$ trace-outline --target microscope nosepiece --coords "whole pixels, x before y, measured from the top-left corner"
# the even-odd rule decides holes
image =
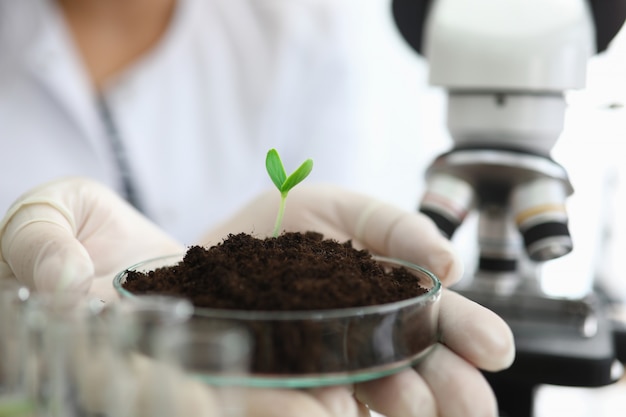
[[[563,256],[572,251],[573,245],[568,226],[568,218],[565,205],[567,193],[562,181],[550,178],[541,178],[516,186],[512,194],[512,205],[515,217],[515,222],[523,237],[526,250],[531,259],[537,261],[545,261]]]

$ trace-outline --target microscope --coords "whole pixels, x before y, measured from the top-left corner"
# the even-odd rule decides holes
[[[626,17],[626,0],[392,0],[393,17],[401,35],[428,63],[430,85],[444,87],[447,93],[447,127],[453,142],[453,148],[435,159],[426,172],[426,190],[418,209],[431,218],[446,237],[453,238],[455,231],[470,219],[474,219],[476,243],[475,265],[454,289],[499,314],[513,329],[517,352],[515,363],[506,371],[486,375],[496,394],[503,416],[531,416],[535,388],[542,384],[595,387],[611,384],[622,375],[615,340],[616,329],[607,317],[602,300],[592,288],[587,294],[571,297],[544,293],[541,284],[546,264],[565,255],[577,256],[570,232],[566,201],[574,191],[566,169],[551,157],[551,151],[562,133],[567,106],[565,94],[571,90],[585,88],[587,60],[605,49],[621,27]]]

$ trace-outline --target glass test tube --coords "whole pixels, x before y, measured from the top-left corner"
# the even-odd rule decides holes
[[[33,415],[35,408],[35,404],[28,388],[27,371],[28,359],[26,355],[23,313],[25,305],[30,295],[29,290],[16,281],[10,280],[0,280],[0,417],[25,417]]]
[[[115,402],[118,406],[113,417],[143,416],[158,417],[188,415],[214,417],[241,417],[245,409],[244,390],[235,384],[248,371],[249,344],[247,334],[233,324],[208,322],[193,315],[193,308],[188,301],[171,297],[144,296],[122,301],[117,307],[112,322],[119,333],[117,337],[121,354],[126,360],[117,363],[124,368],[119,370],[116,386],[120,387]]]
[[[39,417],[84,417],[101,415],[104,400],[102,396],[109,376],[107,373],[109,368],[102,353],[106,350],[108,337],[104,333],[107,329],[102,325],[100,316],[104,305],[100,300],[81,299],[72,294],[58,293],[36,293],[31,295],[25,307],[24,317],[27,363],[30,396],[34,399],[36,407],[35,415]]]

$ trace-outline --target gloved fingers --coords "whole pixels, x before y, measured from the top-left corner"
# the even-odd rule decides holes
[[[203,383],[169,364],[163,363],[141,355],[132,355],[127,367],[120,369],[110,375],[111,382],[108,386],[109,392],[103,391],[100,383],[89,388],[104,395],[110,400],[106,402],[108,412],[115,410],[115,415],[126,415],[140,417],[150,417],[156,415],[187,416],[207,416],[226,417],[225,409],[231,405],[221,399],[219,393]],[[240,406],[243,398],[237,397],[239,403],[235,406]]]
[[[495,401],[489,387],[477,368],[494,371],[508,367],[514,358],[514,346],[512,334],[505,322],[492,312],[452,291],[444,290],[441,300],[439,325],[442,335],[442,344],[438,345],[416,368],[418,373],[408,370],[385,378],[355,385],[356,398],[365,403],[372,409],[388,417],[403,416],[481,416],[496,415]]]
[[[206,387],[203,391],[200,386],[190,380],[183,384],[176,394],[177,411],[187,411],[183,413],[176,413],[171,415],[219,416],[228,417],[233,415],[245,417],[271,417],[294,416],[319,417],[361,417],[360,412],[355,400],[348,391],[332,388],[317,390],[313,396],[310,392],[296,390],[252,388],[235,391],[230,395],[219,394],[220,389]]]
[[[15,275],[9,265],[5,262],[1,260],[0,261],[0,282],[5,283],[3,282],[10,281],[17,281],[17,279]]]
[[[396,374],[383,378],[362,383],[355,385],[355,396],[361,402],[367,404],[370,409],[389,417],[437,417],[437,406],[434,395],[425,380],[412,369],[407,369]]]
[[[451,285],[461,277],[463,272],[463,265],[455,253],[451,243],[443,237],[429,219],[418,213],[406,212],[390,205],[380,204],[369,212],[363,212],[367,217],[361,217],[360,229],[358,229],[358,239],[378,253],[412,262],[428,269],[436,275],[444,284]]]
[[[441,334],[441,342],[461,357],[478,368],[489,371],[496,371],[504,369],[510,366],[514,359],[515,349],[512,332],[506,323],[501,318],[491,311],[468,299],[450,290],[444,290],[440,302],[439,323]]]
[[[352,389],[345,386],[331,386],[329,387],[324,387],[308,390],[307,392],[319,402],[328,412],[330,416],[344,417],[359,417],[360,408],[352,393]]]
[[[115,274],[135,263],[159,256],[183,252],[184,247],[166,234],[108,188],[94,181],[81,178],[66,178],[43,185],[26,194],[12,206],[0,225],[0,274],[15,278],[38,290],[56,290],[61,289],[83,293],[88,292],[105,300],[117,298],[112,286],[112,279]]]
[[[367,408],[354,399],[351,389],[345,386],[326,387],[308,390],[208,386],[180,369],[139,354],[131,355],[123,368],[85,367],[78,370],[83,373],[81,380],[81,398],[87,401],[86,406],[91,410],[112,410],[139,417],[153,416],[159,412],[165,415],[179,416],[242,417],[271,417],[294,416],[319,417],[368,417]],[[102,376],[108,376],[111,382],[106,389],[102,389]]]
[[[368,406],[357,400],[358,413],[358,417],[371,417],[370,408],[369,410]]]
[[[237,387],[211,387],[203,385],[188,375],[183,378],[177,379],[175,384],[168,385],[175,390],[162,393],[168,396],[169,407],[178,411],[169,415],[219,416],[228,417],[232,415],[250,417],[271,417],[294,416],[319,417],[358,417],[361,410],[349,389],[342,386],[320,388],[309,391],[290,389],[249,388]],[[137,384],[140,388],[154,384],[154,372],[148,372],[144,369]],[[150,403],[150,395],[154,395],[154,391],[143,390],[136,401],[140,404]],[[143,415],[154,415],[149,413],[139,413]],[[145,409],[139,406],[139,410]]]
[[[463,264],[449,240],[443,237],[433,222],[428,218],[420,213],[407,211],[390,204],[361,195],[356,194],[342,200],[341,219],[353,233],[356,240],[375,253],[408,261],[427,268],[440,278],[444,284],[450,285],[461,278],[463,271]]]
[[[452,284],[462,276],[463,264],[448,239],[443,237],[433,222],[421,213],[408,211],[366,195],[327,185],[312,185],[292,190],[287,208],[289,214],[285,216],[285,228],[295,230],[304,226],[309,226],[329,237],[339,240],[352,240],[356,247],[368,249],[376,254],[402,259],[425,267],[433,272],[446,284]]]
[[[497,416],[497,404],[491,388],[479,370],[443,345],[438,346],[420,363],[415,368],[428,385],[437,405],[437,417],[475,417]]]
[[[74,236],[74,227],[70,220],[62,213],[66,211],[53,202],[45,202],[25,201],[7,220],[3,230],[0,245],[1,257],[14,276],[27,286],[44,291],[66,290],[86,293],[90,286],[94,276],[94,266],[86,250]],[[3,275],[7,269],[3,267]]]
[[[317,391],[317,397],[307,392],[298,390],[254,388],[247,390],[245,399],[247,406],[247,417],[268,417],[291,416],[324,417],[358,417],[358,410],[356,406],[350,405],[348,399],[352,397],[344,387],[338,387],[337,391],[331,388]],[[336,414],[343,411],[350,414]]]

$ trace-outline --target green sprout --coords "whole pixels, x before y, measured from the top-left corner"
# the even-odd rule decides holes
[[[278,152],[274,149],[270,149],[267,154],[266,159],[266,169],[272,181],[280,192],[281,200],[274,228],[273,236],[277,238],[281,226],[286,204],[286,199],[289,191],[309,175],[313,167],[313,163],[312,159],[308,159],[301,164],[291,175],[287,176],[286,172]]]

